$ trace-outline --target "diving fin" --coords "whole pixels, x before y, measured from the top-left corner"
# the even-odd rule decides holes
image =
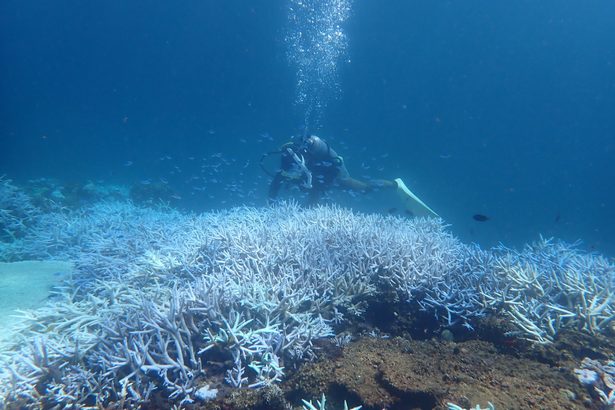
[[[405,184],[401,178],[397,178],[394,180],[397,185],[397,192],[402,200],[407,211],[411,212],[414,216],[432,216],[439,217],[439,215],[428,206],[415,195]]]

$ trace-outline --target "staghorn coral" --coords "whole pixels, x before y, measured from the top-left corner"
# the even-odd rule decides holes
[[[535,342],[547,343],[552,341],[563,328],[576,329],[592,334],[600,333],[607,330],[615,317],[614,295],[615,287],[615,266],[608,260],[600,255],[583,253],[573,245],[542,238],[537,242],[527,246],[520,252],[501,247],[494,251],[495,258],[491,264],[493,270],[490,283],[482,294],[486,304],[504,311],[519,330],[523,337]]]
[[[6,400],[39,402],[34,386],[46,385],[46,399],[65,404],[92,405],[119,401],[139,403],[147,401],[156,388],[165,391],[169,398],[189,403],[207,375],[209,357],[226,357],[232,364],[224,378],[230,386],[262,387],[278,381],[284,376],[284,366],[316,357],[315,340],[333,336],[332,325],[362,315],[369,297],[375,295],[386,265],[390,274],[401,275],[405,266],[415,266],[417,281],[437,272],[428,262],[440,263],[428,235],[454,240],[437,221],[421,220],[406,223],[400,234],[391,222],[375,216],[361,216],[335,207],[303,210],[292,204],[266,209],[237,209],[216,214],[185,215],[166,209],[141,209],[126,203],[105,203],[76,212],[55,215],[59,222],[48,215],[32,235],[29,253],[50,252],[49,256],[75,259],[79,275],[48,307],[28,314],[22,335],[36,341],[34,349],[25,349],[8,360]],[[416,250],[398,267],[385,262],[394,255],[402,255],[406,246]],[[388,236],[392,239],[380,242],[376,238]]]
[[[447,403],[448,409],[449,410],[467,410],[457,405],[453,403]],[[487,407],[484,408],[484,410],[495,410],[495,409],[494,405],[490,402],[488,402]],[[483,409],[478,403],[475,407],[472,407],[468,410],[483,410]]]
[[[546,289],[560,296],[550,301],[538,290],[555,266],[563,266],[560,271],[581,273],[591,260],[596,268],[578,279],[590,281],[592,274],[606,275],[606,279],[596,278],[583,294],[590,301],[613,290],[613,267],[604,260],[562,247],[533,249],[484,251],[475,246],[460,243],[438,219],[412,219],[357,214],[335,206],[303,209],[291,203],[263,209],[241,208],[198,215],[180,213],[169,208],[140,208],[126,202],[103,202],[83,209],[44,215],[30,231],[17,255],[72,259],[78,272],[45,308],[25,313],[20,335],[31,343],[15,346],[16,354],[6,355],[0,377],[0,395],[6,403],[34,406],[52,402],[67,406],[111,406],[113,402],[137,407],[149,401],[155,391],[180,404],[191,403],[206,384],[214,386],[222,379],[231,387],[264,387],[281,381],[287,369],[318,355],[316,340],[334,336],[334,328],[360,320],[370,302],[384,295],[429,311],[446,325],[470,321],[489,312],[506,312],[520,300],[537,312],[559,313],[557,302],[566,299],[569,281],[552,282]],[[527,338],[544,341],[533,334],[549,334],[549,321],[535,319],[531,311],[523,314],[539,329],[540,333],[507,313]],[[599,332],[604,329],[604,318],[595,315],[596,321],[580,329]],[[517,269],[532,264],[538,273],[521,282],[527,270]],[[610,298],[600,312],[613,312]],[[224,362],[223,376],[213,364]],[[582,322],[561,320],[566,326]],[[567,251],[574,257],[562,259]]]
[[[326,398],[324,394],[322,394],[321,399],[316,401],[316,405],[313,404],[311,400],[309,401],[302,399],[303,404],[303,410],[326,410]],[[363,407],[360,405],[361,406],[356,406],[351,408],[350,410],[359,410]],[[344,401],[344,410],[349,410],[348,405],[346,401]]]
[[[7,243],[16,241],[26,235],[31,227],[37,222],[40,212],[32,203],[28,195],[14,185],[10,179],[6,179],[4,176],[0,176],[0,243],[3,242]]]

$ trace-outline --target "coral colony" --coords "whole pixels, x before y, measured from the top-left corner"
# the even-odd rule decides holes
[[[74,261],[75,272],[69,282],[57,289],[44,308],[21,312],[23,320],[18,330],[19,340],[1,350],[0,407],[72,406],[84,408],[120,403],[120,407],[144,405],[157,394],[179,405],[216,398],[219,388],[259,388],[280,382],[288,370],[318,355],[318,340],[327,338],[340,344],[352,340],[350,334],[333,338],[347,324],[358,321],[374,301],[385,299],[418,307],[445,325],[462,325],[471,330],[477,318],[493,313],[510,320],[512,336],[543,344],[553,342],[562,329],[569,328],[596,335],[613,326],[615,266],[602,256],[582,252],[568,244],[542,239],[520,251],[499,247],[488,251],[459,242],[440,220],[359,214],[333,205],[306,209],[288,202],[265,208],[237,208],[216,213],[186,214],[165,207],[143,208],[128,202],[99,202],[73,211],[61,208],[43,214],[6,179],[0,181],[0,226],[2,230],[0,260],[57,259]],[[578,373],[583,382],[601,390],[604,401],[613,402],[612,364],[586,363]]]
[[[610,409],[615,408],[615,361],[610,361],[603,364],[596,360],[585,358],[581,364],[581,368],[575,370],[578,380],[583,384],[593,389],[599,399],[605,407]]]

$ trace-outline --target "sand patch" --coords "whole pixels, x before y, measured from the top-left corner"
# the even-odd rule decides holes
[[[19,261],[21,262],[0,263],[0,318],[0,342],[5,341],[10,337],[12,327],[20,320],[15,317],[16,310],[33,309],[43,306],[46,302],[53,286],[59,284],[71,274],[73,268],[72,263],[63,261]]]

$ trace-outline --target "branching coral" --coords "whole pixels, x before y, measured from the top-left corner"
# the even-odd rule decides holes
[[[207,384],[213,385],[214,363],[226,363],[223,378],[229,386],[258,388],[281,381],[287,369],[318,354],[316,340],[333,336],[336,326],[358,320],[372,301],[384,295],[434,313],[444,324],[467,323],[488,312],[504,312],[526,337],[542,343],[551,340],[562,326],[575,326],[587,332],[602,332],[612,315],[613,266],[599,256],[583,254],[567,246],[546,241],[520,252],[504,249],[488,251],[460,243],[438,219],[406,219],[356,214],[338,207],[301,208],[291,203],[263,209],[243,208],[199,215],[182,214],[174,210],[139,208],[129,203],[106,202],[76,211],[44,215],[26,237],[22,255],[67,258],[76,262],[77,275],[45,308],[25,313],[25,323],[19,334],[33,343],[15,347],[18,353],[7,356],[0,380],[0,397],[11,403],[39,404],[49,401],[69,406],[108,406],[112,401],[137,406],[147,402],[156,390],[177,403],[190,403]]]
[[[13,182],[0,175],[0,242],[10,242],[15,241],[25,236],[28,232],[30,227],[36,223],[37,219],[40,215],[40,211],[32,204],[29,197],[17,187],[11,183]]]
[[[492,284],[482,294],[487,303],[502,309],[525,336],[530,340],[545,343],[552,341],[559,331],[564,328],[575,328],[593,334],[605,331],[615,318],[614,294],[615,290],[615,266],[602,256],[582,253],[571,244],[542,239],[519,252],[503,248],[497,249],[493,267]]]
[[[575,369],[575,374],[580,382],[590,388],[593,396],[597,396],[606,409],[615,409],[615,361],[609,361],[604,364],[596,360],[586,358],[582,361],[580,369]]]

